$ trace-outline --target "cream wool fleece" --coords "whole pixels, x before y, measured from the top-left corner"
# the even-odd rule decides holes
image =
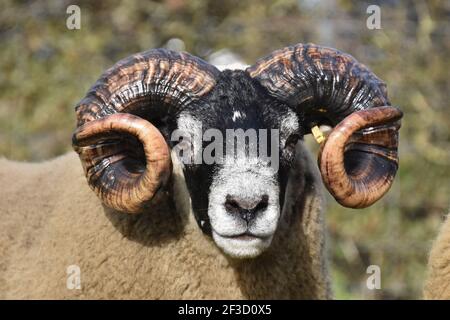
[[[200,299],[325,299],[331,297],[324,246],[325,233],[322,206],[322,184],[315,164],[300,143],[295,168],[291,174],[287,191],[286,214],[282,217],[271,247],[258,258],[245,260],[234,260],[225,256],[209,237],[202,233],[190,211],[189,200],[180,168],[174,167],[172,195],[176,197],[175,206],[170,195],[148,212],[138,215],[130,215],[112,210],[104,206],[88,186],[78,157],[73,151],[49,161],[37,164],[14,162],[0,158],[0,299],[7,299]],[[72,265],[79,266],[81,289],[68,289],[67,280],[69,276],[67,268]],[[450,233],[446,232],[447,245]],[[450,222],[445,228],[450,232]],[[447,263],[447,279],[450,274]]]

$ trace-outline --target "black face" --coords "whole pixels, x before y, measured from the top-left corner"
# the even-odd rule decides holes
[[[274,177],[279,188],[277,201],[281,208],[283,204],[288,172],[294,158],[295,144],[302,134],[297,115],[284,104],[269,96],[263,88],[244,71],[227,71],[222,72],[215,87],[202,103],[191,106],[182,113],[178,119],[177,127],[187,131],[192,130],[192,123],[194,118],[201,126],[202,136],[207,129],[215,128],[222,133],[225,141],[226,129],[253,129],[257,135],[258,141],[263,133],[258,129],[266,129],[267,153],[270,157],[278,157],[278,164]],[[207,164],[203,160],[201,164],[185,164],[184,169],[186,181],[190,194],[193,208],[197,221],[204,232],[211,233],[211,225],[208,213],[210,193],[215,191],[210,190],[215,178],[225,167],[221,164]],[[273,140],[270,136],[272,128],[278,130],[278,147],[275,154],[271,154]],[[202,141],[203,151],[211,141]],[[223,154],[226,154],[225,142],[223,144]],[[258,147],[258,157],[261,151]],[[235,202],[233,206],[240,206]],[[245,144],[247,149],[250,144]],[[228,201],[224,198],[224,203]]]

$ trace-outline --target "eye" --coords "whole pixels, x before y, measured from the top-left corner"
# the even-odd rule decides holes
[[[185,165],[189,165],[194,163],[194,157],[193,146],[190,137],[186,136],[183,136],[178,139],[178,142],[175,142],[173,147],[172,148],[173,151],[177,154],[179,158]]]
[[[191,148],[191,141],[187,138],[182,138],[184,139],[180,139],[180,140],[177,144],[176,142],[176,147],[177,145],[179,149],[180,148],[184,150],[190,150]]]
[[[300,139],[300,135],[298,134],[291,134],[286,141],[285,146],[285,148],[293,150],[295,147],[299,139]]]

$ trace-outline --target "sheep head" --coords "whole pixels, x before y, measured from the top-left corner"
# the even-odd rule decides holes
[[[151,50],[126,58],[107,70],[76,107],[78,126],[73,136],[73,145],[80,157],[89,184],[106,206],[127,213],[143,212],[169,184],[171,169],[170,149],[177,151],[182,163],[193,211],[200,228],[226,253],[233,257],[245,258],[257,256],[268,248],[278,225],[290,169],[294,160],[296,142],[321,123],[335,127],[321,145],[319,166],[325,186],[340,204],[353,208],[367,207],[382,197],[390,187],[398,167],[397,150],[401,111],[390,105],[384,83],[352,57],[336,50],[312,45],[298,44],[275,52],[244,71],[222,71],[192,55],[161,49]],[[243,144],[236,146],[236,132],[240,132]],[[205,159],[207,149],[213,161]],[[209,147],[212,140],[215,144],[214,148]]]

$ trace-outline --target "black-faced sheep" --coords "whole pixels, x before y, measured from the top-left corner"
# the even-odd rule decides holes
[[[0,294],[2,298],[253,298],[327,298],[331,296],[324,249],[324,231],[319,174],[303,146],[302,137],[323,123],[334,128],[321,144],[318,165],[325,185],[338,202],[347,207],[362,208],[371,205],[389,189],[398,167],[397,149],[401,112],[390,105],[384,83],[351,56],[329,48],[298,44],[275,52],[244,71],[220,71],[202,60],[188,54],[159,49],[137,54],[121,61],[105,72],[76,108],[78,122],[72,143],[82,162],[84,171],[73,153],[39,164],[23,164],[2,160],[0,164],[0,182],[2,186],[0,234],[1,261]],[[79,267],[81,287],[73,289],[66,285],[67,267],[72,265]],[[243,137],[242,149],[233,143]],[[229,139],[229,129],[235,133]]]
[[[450,299],[450,220],[448,215],[446,220],[442,226],[438,236],[433,245],[430,255],[428,265],[428,274],[424,289],[424,298],[429,299]]]

